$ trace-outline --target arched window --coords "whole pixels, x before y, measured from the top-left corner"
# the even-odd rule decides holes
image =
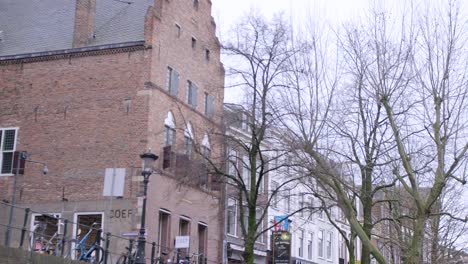
[[[175,120],[173,115],[172,112],[168,112],[168,114],[164,122],[164,146],[173,146],[175,141]]]
[[[193,131],[192,126],[190,122],[188,122],[185,130],[184,131],[184,140],[185,154],[190,158],[192,157],[193,149],[193,140],[194,136],[193,135]]]
[[[211,150],[209,138],[207,134],[205,134],[202,141],[201,148],[201,153],[205,158],[209,159],[211,156]]]

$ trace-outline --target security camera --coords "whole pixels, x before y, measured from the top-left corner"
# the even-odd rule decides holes
[[[43,174],[46,175],[49,171],[48,167],[46,166],[48,165],[44,165],[43,170]]]

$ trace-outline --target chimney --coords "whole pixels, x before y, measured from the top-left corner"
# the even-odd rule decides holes
[[[76,0],[75,19],[74,25],[73,46],[74,48],[86,46],[89,42],[89,40],[93,37],[95,24],[96,8],[96,0]]]

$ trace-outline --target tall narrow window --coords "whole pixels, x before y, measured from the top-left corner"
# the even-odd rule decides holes
[[[204,114],[209,117],[213,117],[214,113],[214,97],[210,95],[206,92],[204,94]]]
[[[190,160],[192,158],[193,148],[193,132],[191,123],[189,122],[184,132],[184,141],[185,155],[187,155]]]
[[[235,199],[230,198],[228,199],[227,212],[227,234],[235,236],[237,235],[236,233],[237,213],[237,203]]]
[[[196,108],[197,104],[197,94],[198,88],[192,81],[188,80],[187,83],[187,89],[186,98],[187,104],[188,104],[194,108]]]
[[[303,245],[304,247],[304,230],[300,229],[299,229],[298,248],[298,255],[299,257],[303,257],[304,250]]]
[[[206,263],[207,255],[207,239],[208,233],[207,229],[208,229],[207,225],[200,223],[198,225],[198,251],[199,259],[198,263]]]
[[[172,113],[168,111],[168,115],[166,119],[165,118],[164,128],[163,133],[164,131],[164,140],[163,145],[164,143],[163,152],[163,169],[170,168],[173,163],[173,156],[174,158],[173,152],[174,152],[173,148],[175,141],[175,121]]]
[[[197,11],[199,7],[199,0],[193,0],[193,6]]]
[[[205,52],[205,57],[206,61],[209,61],[210,59],[210,50],[206,49]]]
[[[13,174],[13,164],[14,152],[16,149],[16,145],[17,129],[0,129],[0,160],[1,170],[0,174]]]
[[[169,253],[168,250],[170,247],[170,215],[168,212],[164,211],[160,211],[159,213],[158,230],[158,235],[159,255],[165,255]]]
[[[187,218],[183,217],[185,218],[180,218],[179,223],[179,236],[190,236],[190,222],[189,218]],[[185,249],[181,249],[180,252],[181,256],[184,258],[189,256],[188,251],[188,249],[184,248]]]
[[[243,156],[242,163],[242,179],[247,190],[250,190],[250,182],[251,178],[250,171],[250,161],[248,156]]]
[[[166,89],[171,95],[176,96],[178,95],[179,77],[179,73],[172,68],[168,66],[167,68],[166,75]]]
[[[308,259],[312,259],[313,249],[313,233],[311,233],[308,240],[307,247],[308,254],[306,255],[308,255]]]
[[[327,259],[332,259],[332,233],[330,232],[328,232],[327,237]]]
[[[321,230],[318,233],[318,256],[322,258],[324,257],[324,240],[323,242],[324,236],[324,232],[325,231]]]
[[[256,221],[258,224],[257,232],[259,233],[264,231],[264,218],[262,218],[263,210],[264,212],[263,208],[259,207],[257,207],[256,212]],[[264,233],[259,236],[257,241],[261,243],[263,243],[265,242],[265,238],[264,237],[265,233]]]
[[[168,111],[168,115],[166,119],[165,118],[164,129],[164,146],[172,146],[174,145],[175,137],[175,121],[172,113]]]

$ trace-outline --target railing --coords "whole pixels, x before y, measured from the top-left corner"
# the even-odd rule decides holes
[[[98,224],[94,223],[90,225],[74,222],[58,216],[32,210],[0,201],[0,234],[4,235],[0,245],[5,245],[7,230],[10,229],[9,247],[16,248],[37,253],[53,255],[57,257],[78,260],[82,257],[82,261],[94,263],[115,264],[131,264],[135,260],[137,244],[137,237],[130,238],[116,235],[109,232],[103,232]],[[170,264],[168,263],[192,264],[219,263],[214,260],[209,260],[202,254],[187,252],[187,257],[182,257],[177,249],[160,246],[155,242],[146,242],[147,246],[146,261],[147,264]],[[47,220],[45,224],[39,222],[30,224],[30,220],[33,214]],[[13,206],[13,220],[11,226],[8,225],[8,213]],[[83,230],[83,234],[73,235],[70,227],[76,225],[76,230]],[[83,258],[83,254],[90,250],[96,243],[95,250]]]

